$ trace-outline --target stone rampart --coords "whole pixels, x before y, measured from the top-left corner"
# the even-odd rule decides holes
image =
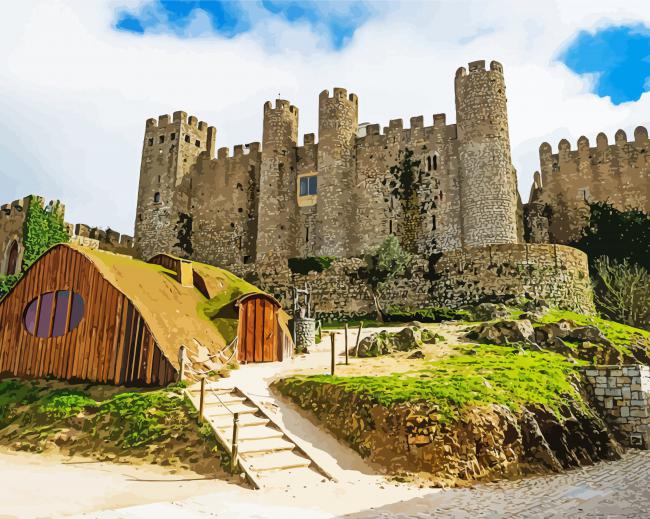
[[[566,246],[502,244],[454,251],[442,255],[434,265],[417,256],[408,273],[382,286],[378,294],[383,309],[415,310],[430,306],[443,306],[455,308],[487,301],[500,301],[523,296],[533,299],[544,300],[551,306],[586,313],[594,313],[593,297],[588,271],[587,256],[580,251]],[[313,271],[306,274],[293,274],[282,257],[269,256],[262,262],[234,270],[237,274],[247,277],[261,288],[274,294],[286,310],[292,306],[292,286],[310,285],[315,313],[322,319],[341,319],[374,315],[375,309],[371,289],[364,275],[365,261],[360,258],[347,258],[334,260],[329,267],[320,272]]]

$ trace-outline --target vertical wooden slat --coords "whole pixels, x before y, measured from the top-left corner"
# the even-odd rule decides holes
[[[264,319],[263,300],[260,298],[254,298],[255,308],[255,361],[259,362],[263,361],[263,323]]]
[[[255,310],[254,301],[249,299],[245,302],[247,315],[246,318],[246,362],[254,362],[255,344]]]

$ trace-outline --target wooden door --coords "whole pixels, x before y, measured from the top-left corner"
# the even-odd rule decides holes
[[[238,361],[243,362],[268,362],[281,360],[277,346],[277,305],[264,296],[251,296],[240,303],[239,311],[238,340]]]

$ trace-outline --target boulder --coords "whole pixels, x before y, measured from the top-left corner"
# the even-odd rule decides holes
[[[505,320],[488,323],[483,323],[471,329],[467,335],[469,339],[484,343],[503,345],[515,343],[524,343],[532,347],[539,349],[535,343],[535,331],[530,321],[526,320]]]
[[[357,356],[360,357],[374,357],[389,354],[395,351],[408,352],[419,348],[423,345],[422,334],[429,331],[419,326],[410,325],[397,332],[391,332],[384,330],[369,336],[360,341]],[[430,342],[430,337],[425,334],[428,342]]]
[[[482,303],[468,309],[472,321],[484,321],[509,317],[510,316],[510,312],[504,304]]]

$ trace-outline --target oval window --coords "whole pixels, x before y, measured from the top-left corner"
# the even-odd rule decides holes
[[[66,290],[45,293],[28,303],[24,313],[24,325],[29,333],[41,338],[56,337],[61,336],[75,329],[83,318],[84,310],[84,301],[79,294]]]

